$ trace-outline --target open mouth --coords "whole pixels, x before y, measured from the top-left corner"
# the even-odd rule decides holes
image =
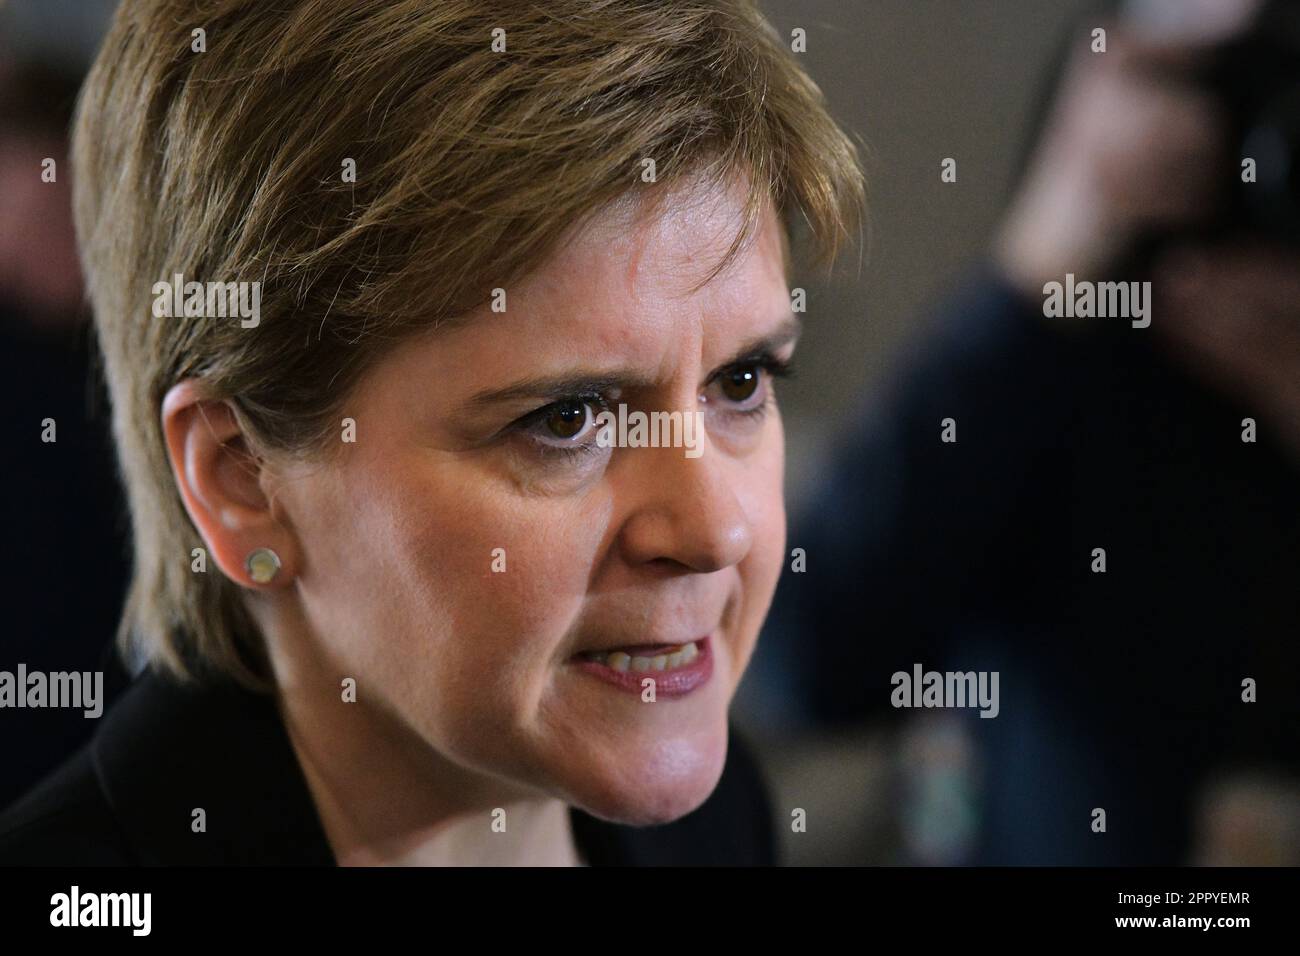
[[[646,698],[648,684],[654,687],[654,699],[661,697],[681,697],[704,685],[712,675],[714,663],[710,636],[681,644],[646,644],[579,653],[573,660],[579,669],[615,687]]]
[[[583,653],[579,656],[585,660],[603,664],[618,672],[662,672],[688,665],[700,655],[701,651],[698,642],[692,641],[685,644],[636,645],[604,651]]]

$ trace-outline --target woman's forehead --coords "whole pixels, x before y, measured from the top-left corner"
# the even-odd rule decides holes
[[[709,280],[710,275],[723,260],[744,227],[744,195],[733,191],[704,196],[682,190],[666,198],[650,212],[629,203],[605,208],[572,234],[553,257],[515,286],[518,300],[554,305],[556,301],[590,299],[625,301],[631,299],[678,300],[702,293],[706,297],[743,295],[761,285],[785,285],[787,237],[769,202],[745,245],[727,268]]]

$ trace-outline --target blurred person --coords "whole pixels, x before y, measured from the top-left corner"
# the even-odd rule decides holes
[[[770,602],[784,555],[783,434],[774,389],[798,338],[788,285],[799,221],[810,227],[813,261],[829,265],[858,220],[864,191],[856,152],[780,39],[749,2],[516,4],[227,0],[208,9],[206,50],[195,53],[191,4],[177,0],[123,0],[79,102],[74,145],[78,237],[113,402],[114,436],[133,521],[134,567],[121,633],[124,650],[147,664],[87,747],[0,819],[0,863],[630,864],[774,862],[773,819],[760,769],[730,726],[729,708]],[[596,422],[612,408],[691,415],[703,428],[690,448],[602,442]],[[182,281],[261,285],[218,310]]]
[[[782,577],[759,673],[795,673],[805,731],[854,721],[895,723],[914,712],[891,707],[891,675],[922,663],[927,669],[999,672],[1002,704],[995,720],[961,711],[977,759],[947,767],[901,761],[904,793],[960,793],[961,819],[903,806],[904,845],[929,848],[904,857],[929,862],[1008,864],[1172,864],[1230,855],[1196,811],[1217,773],[1250,770],[1283,782],[1276,842],[1294,841],[1300,809],[1300,651],[1295,642],[1300,564],[1300,275],[1294,151],[1270,150],[1257,158],[1274,182],[1257,222],[1232,201],[1241,173],[1239,105],[1211,80],[1218,64],[1251,55],[1253,91],[1285,98],[1296,87],[1297,11],[1290,5],[1216,2],[1131,5],[1107,22],[1106,52],[1094,51],[1088,18],[1071,34],[1073,55],[989,259],[940,310],[937,330],[916,345],[893,385],[842,437],[815,501],[792,525],[791,546],[806,549],[807,572]],[[1049,289],[1070,274],[1075,281],[1151,281],[1149,328],[1125,317],[1048,317]],[[1273,142],[1295,133],[1294,113],[1281,113]],[[1273,40],[1292,73],[1267,73]],[[1295,859],[1297,847],[1277,846],[1274,859]]]
[[[12,452],[0,483],[0,521],[20,547],[9,550],[3,568],[8,618],[0,669],[12,673],[20,663],[35,670],[59,672],[97,670],[106,672],[106,694],[116,693],[126,678],[112,654],[111,631],[120,614],[126,571],[125,517],[115,481],[102,384],[94,374],[94,351],[77,260],[71,210],[66,134],[81,76],[71,70],[33,59],[0,56],[0,205],[4,217],[0,235],[0,399],[6,411],[6,445]],[[0,808],[5,807],[87,739],[95,725],[78,711],[6,710],[0,735]],[[81,570],[72,574],[55,570],[70,565]],[[51,441],[42,440],[52,421]]]

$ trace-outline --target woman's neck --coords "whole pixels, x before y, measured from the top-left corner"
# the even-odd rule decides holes
[[[336,682],[310,668],[291,666],[282,658],[275,662],[278,709],[334,855],[339,865],[582,865],[572,830],[569,808],[563,801],[536,790],[526,790],[458,765],[430,748],[416,733],[380,708],[363,701],[344,702]]]
[[[564,866],[581,865],[570,823],[570,808],[560,799],[543,795],[518,793],[507,786],[469,773],[433,754],[421,743],[423,755],[410,753],[406,744],[395,740],[392,728],[361,729],[359,720],[347,731],[298,708],[282,695],[280,708],[289,736],[338,865],[425,865]],[[457,785],[449,794],[446,786],[450,781]]]
[[[572,837],[568,806],[558,799],[548,799],[512,804],[489,813],[468,814],[447,820],[425,832],[413,832],[402,845],[359,846],[337,857],[339,865],[490,866],[569,866],[582,865]]]

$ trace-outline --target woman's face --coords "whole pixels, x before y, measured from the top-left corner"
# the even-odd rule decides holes
[[[336,465],[296,466],[276,493],[300,548],[296,594],[313,653],[446,759],[467,769],[553,795],[603,818],[641,825],[674,819],[696,808],[717,784],[726,754],[728,707],[750,657],[779,575],[785,544],[782,425],[772,398],[772,376],[792,354],[795,333],[777,220],[770,209],[756,240],[734,266],[694,294],[689,291],[717,262],[740,226],[738,197],[714,197],[695,205],[669,200],[660,219],[640,223],[629,206],[609,210],[532,277],[506,290],[506,307],[399,347],[365,376],[343,412],[357,424]],[[594,417],[607,406],[616,418],[624,412],[702,412],[703,432],[691,447],[603,446]]]

